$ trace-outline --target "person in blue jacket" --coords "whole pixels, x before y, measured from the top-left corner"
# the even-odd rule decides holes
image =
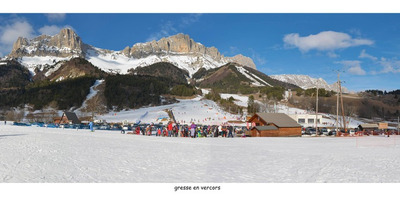
[[[89,125],[91,132],[95,131],[93,129],[93,124],[92,120],[89,124]]]

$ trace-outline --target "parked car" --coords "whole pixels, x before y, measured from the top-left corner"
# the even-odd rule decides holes
[[[307,135],[315,135],[316,133],[316,129],[311,127],[307,127],[305,133]]]
[[[326,128],[324,127],[320,129],[320,130],[322,134],[327,136],[329,134],[329,130]]]
[[[99,126],[99,130],[111,130],[111,126],[107,124],[104,124]]]
[[[121,128],[126,131],[128,130],[132,130],[132,126],[130,125],[125,125]]]
[[[77,126],[79,127],[77,128],[82,129],[89,129],[89,125],[81,124]]]
[[[122,130],[123,128],[118,124],[114,124],[111,126],[111,130]]]
[[[44,127],[45,124],[42,122],[35,122],[31,124],[32,126],[43,127]]]
[[[63,128],[70,128],[70,125],[68,124],[62,124],[58,127]]]
[[[45,127],[50,128],[58,128],[58,126],[56,124],[52,123],[48,124],[46,124]]]

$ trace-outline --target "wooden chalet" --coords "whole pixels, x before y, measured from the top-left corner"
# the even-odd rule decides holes
[[[247,121],[254,125],[251,129],[251,137],[282,137],[301,136],[301,126],[293,119],[287,115],[283,113],[256,113]]]
[[[59,118],[55,118],[54,121],[55,124],[80,124],[81,122],[78,118],[76,114],[72,112],[63,112],[62,116]]]

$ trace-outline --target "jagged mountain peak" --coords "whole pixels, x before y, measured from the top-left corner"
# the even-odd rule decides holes
[[[232,57],[226,57],[232,62],[234,62],[239,64],[242,65],[249,67],[253,69],[256,69],[256,66],[252,59],[249,57],[247,57],[241,54],[237,54],[239,55],[236,55]]]
[[[195,42],[189,35],[181,33],[171,36],[162,38],[157,41],[154,40],[149,42],[143,43],[136,43],[131,47],[127,47],[122,51],[124,55],[135,58],[144,58],[151,55],[158,54],[168,54],[170,53],[194,55],[207,55],[216,60],[220,61],[225,58],[220,53],[217,48],[213,47],[206,47],[200,43]]]
[[[283,74],[281,75],[270,75],[270,77],[274,78],[274,79],[293,84],[298,86],[303,89],[316,88],[318,85],[318,88],[323,88],[327,90],[331,90],[337,92],[338,88],[336,82],[332,84],[328,84],[323,78],[313,78],[307,75],[287,74]],[[344,87],[342,87],[342,91],[346,93],[350,91]]]
[[[44,34],[29,40],[23,37],[19,37],[15,43],[14,42],[13,48],[9,56],[13,58],[26,56],[30,57],[37,56],[46,56],[67,57],[75,55],[82,56],[84,52],[83,49],[83,44],[80,37],[76,34],[74,30],[70,28],[62,28],[59,33],[53,36],[45,35]]]

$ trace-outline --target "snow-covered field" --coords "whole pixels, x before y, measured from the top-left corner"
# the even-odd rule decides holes
[[[97,131],[41,128],[37,127],[20,127],[0,124],[0,182],[144,182],[175,183],[179,182],[202,183],[218,182],[222,183],[299,182],[400,182],[400,136],[394,136],[387,138],[382,136],[366,137],[333,138],[329,137],[267,138],[206,138],[195,139],[185,138],[162,138],[122,134],[117,131]]]

